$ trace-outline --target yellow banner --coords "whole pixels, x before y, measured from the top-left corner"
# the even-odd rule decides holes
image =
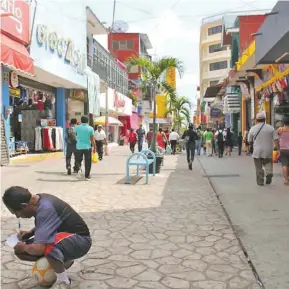
[[[166,81],[175,91],[176,87],[176,68],[171,68],[167,70],[166,77]]]
[[[156,101],[157,109],[156,118],[164,118],[166,117],[167,107],[167,100],[166,96],[161,94],[157,94],[156,97]],[[153,113],[151,113],[150,116],[150,118],[153,118]]]

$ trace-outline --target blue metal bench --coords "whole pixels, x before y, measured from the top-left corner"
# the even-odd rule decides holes
[[[133,154],[127,159],[126,168],[126,184],[130,184],[130,166],[136,166],[137,168],[137,175],[139,175],[139,168],[140,166],[145,168],[146,174],[146,184],[148,184],[149,174],[149,165],[153,163],[153,176],[155,176],[156,170],[156,157],[154,153],[152,151],[148,150],[143,150],[142,152],[138,152]],[[152,159],[148,159],[147,155],[151,155],[153,157]]]

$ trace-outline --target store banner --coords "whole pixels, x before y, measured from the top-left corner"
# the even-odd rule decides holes
[[[175,91],[176,89],[176,68],[172,67],[173,68],[168,69],[166,73],[166,81]]]
[[[89,113],[94,115],[95,117],[100,116],[100,80],[99,76],[90,69],[87,69],[87,81],[88,97],[89,109]]]
[[[86,63],[87,65],[87,22],[85,8],[82,1],[73,3],[73,5],[67,5],[66,1],[59,1],[55,2],[47,1],[41,1],[41,5],[37,5],[31,39],[31,46],[30,53],[36,69],[36,74],[39,82],[51,81],[51,83],[55,83],[54,86],[65,87],[69,86],[73,88],[87,88]],[[41,73],[37,72],[41,69]]]

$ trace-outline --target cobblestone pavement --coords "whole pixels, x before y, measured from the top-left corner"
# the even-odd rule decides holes
[[[93,245],[88,255],[77,261],[69,271],[74,288],[87,289],[108,289],[112,288],[157,289],[176,288],[183,289],[255,289],[259,288],[235,236],[208,182],[204,177],[198,162],[194,163],[193,172],[187,170],[184,157],[166,156],[164,166],[160,175],[150,179],[150,185],[143,185],[143,179],[136,185],[119,185],[115,183],[125,175],[125,148],[117,148],[113,154],[100,163],[93,166],[92,182],[81,181],[72,176],[66,176],[63,172],[63,160],[53,159],[34,164],[14,166],[2,169],[2,189],[14,184],[26,186],[34,193],[43,192],[54,194],[69,202],[86,220],[91,230]],[[2,289],[37,288],[29,278],[32,264],[15,260],[11,250],[2,243]],[[17,229],[17,221],[3,207],[2,214],[2,240]],[[29,229],[33,221],[22,220],[22,227]]]

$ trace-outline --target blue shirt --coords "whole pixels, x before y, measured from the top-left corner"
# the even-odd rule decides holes
[[[87,124],[83,124],[83,123],[80,125],[75,127],[76,136],[77,142],[76,147],[78,150],[89,149],[91,148],[91,136],[95,135],[94,134],[94,131],[92,127]]]

